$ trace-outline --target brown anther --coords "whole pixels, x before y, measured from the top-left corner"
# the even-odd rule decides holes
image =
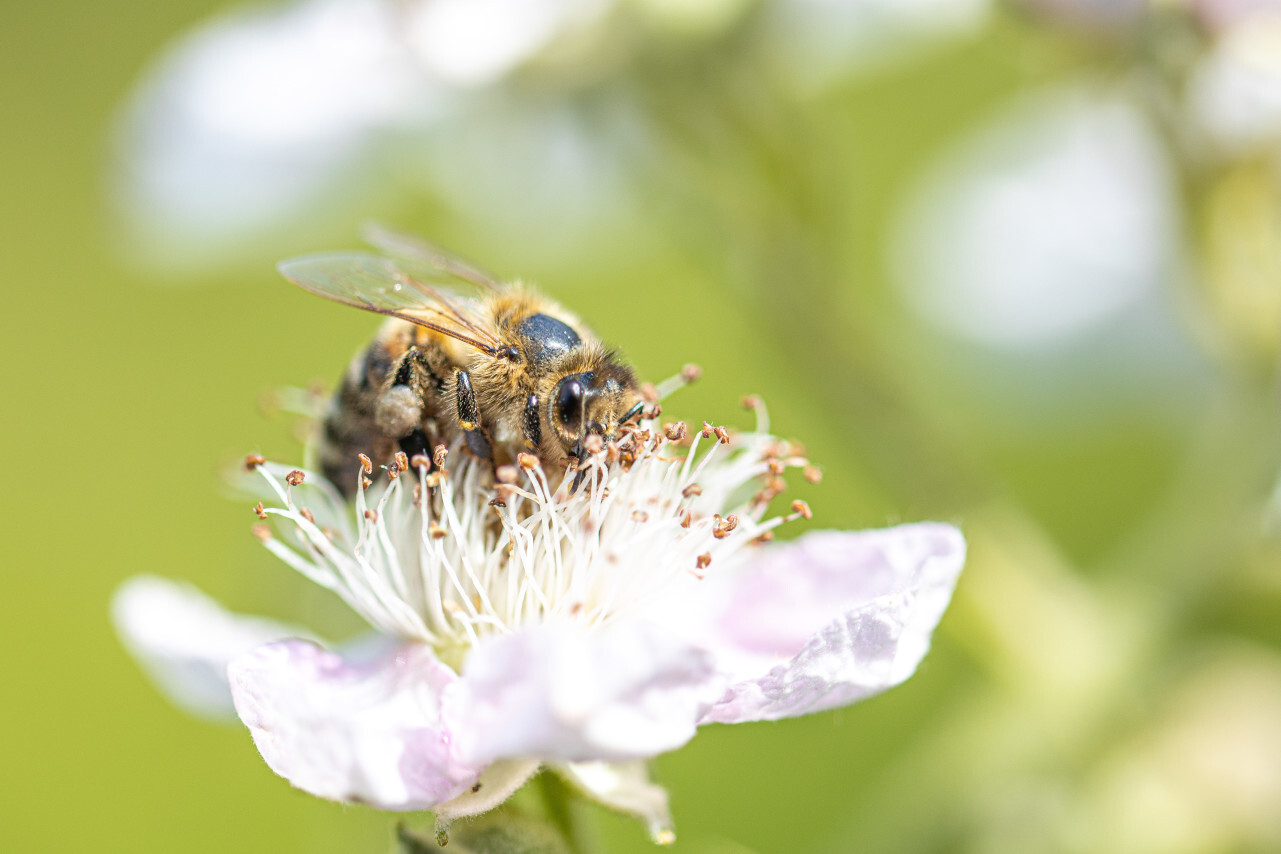
[[[727,430],[724,426],[718,426],[714,428],[714,432],[720,443],[728,445],[730,442],[730,437]]]
[[[427,474],[424,479],[424,482],[428,488],[433,489],[439,487],[442,477],[441,471],[435,471]]]
[[[611,465],[615,464],[621,459],[621,452],[618,443],[611,440],[607,445],[606,454],[607,463]]]
[[[583,447],[589,454],[596,455],[601,453],[604,449],[604,440],[599,434],[590,434],[583,441]]]
[[[763,404],[761,399],[758,395],[752,394],[743,397],[741,400],[741,405],[743,409],[751,411],[758,408]]]
[[[812,518],[812,512],[807,503],[802,500],[795,500],[792,504],[793,511],[808,520]]]
[[[400,474],[400,469],[394,463],[391,466],[385,467],[389,480],[396,480]]]
[[[779,494],[783,492],[787,489],[787,482],[783,478],[775,476],[770,478],[767,482],[767,489],[774,494]]]
[[[639,391],[644,401],[651,404],[656,403],[659,399],[659,395],[656,387],[653,383],[645,382],[639,386]]]
[[[497,467],[495,471],[495,477],[498,482],[502,484],[513,484],[517,482],[519,477],[519,470],[515,465],[506,464]]]
[[[704,438],[710,438],[713,434],[715,429],[708,421],[702,421],[703,425],[701,431],[701,436]]]
[[[821,470],[815,466],[811,465],[807,465],[803,471],[803,476],[806,481],[813,484],[816,484],[820,482],[822,478]]]
[[[710,552],[705,552],[697,557],[696,564],[697,568],[700,570],[706,569],[710,564],[712,559]]]
[[[770,459],[768,462],[768,469],[771,474],[776,476],[781,475],[786,471],[786,465],[780,459]]]
[[[682,490],[682,496],[688,498],[702,494],[702,487],[696,483],[690,484]]]
[[[447,531],[437,524],[433,523],[429,527],[429,534],[434,539],[441,539],[447,536]]]
[[[686,510],[682,515],[680,524],[682,528],[686,528],[687,529],[691,526],[692,518],[691,514]]]
[[[660,403],[654,403],[651,409],[647,413],[643,413],[643,417],[647,420],[653,420],[661,416],[663,410]]]
[[[285,477],[286,482],[291,486],[297,486],[303,483],[305,479],[305,474],[301,471],[296,469],[289,472]]]
[[[300,516],[309,522],[315,525],[315,518],[313,513],[308,508],[304,507],[298,511]]]
[[[751,543],[762,544],[771,542],[774,538],[774,534],[773,530],[767,530],[752,540]]]
[[[372,485],[372,481],[367,477],[362,476],[361,481],[361,487],[366,490]]]
[[[432,458],[437,467],[443,467],[446,458],[449,452],[445,444],[437,444],[434,449]]]
[[[419,453],[412,456],[409,462],[411,467],[416,470],[425,468],[430,469],[431,465],[431,460],[427,455]]]
[[[362,471],[366,475],[372,473],[373,467],[371,459],[365,454],[362,453],[357,455],[360,462]]]
[[[267,519],[268,515],[265,511],[264,504],[261,501],[252,508],[256,516],[261,519]]]
[[[570,606],[569,612],[571,616],[576,616],[582,612],[584,607],[583,603],[579,602],[575,602]]]
[[[636,510],[630,515],[633,521],[642,523],[648,521],[649,515],[648,513],[642,510]]]
[[[376,525],[379,519],[377,510],[372,508],[364,511],[364,518]]]
[[[678,421],[665,426],[664,433],[668,440],[675,442],[685,439],[688,434],[688,425],[683,421]]]
[[[261,542],[266,542],[271,539],[273,535],[270,526],[265,524],[254,524],[251,529],[251,534]]]
[[[266,463],[266,459],[264,456],[256,454],[252,454],[245,457],[244,462],[245,471],[253,471],[260,466]]]
[[[694,363],[690,363],[683,366],[681,373],[682,379],[687,383],[692,383],[696,381],[701,377],[702,373],[701,367]]]
[[[497,496],[501,501],[505,501],[517,492],[517,487],[506,483],[498,483],[493,487]]]
[[[713,536],[718,539],[722,539],[728,536],[737,526],[738,520],[735,515],[731,514],[722,520],[719,516],[715,517],[716,520],[713,529]]]
[[[408,456],[402,451],[397,451],[394,457],[396,468],[402,472],[407,471],[409,467],[409,463]]]
[[[539,461],[538,457],[532,454],[524,453],[520,453],[517,457],[517,462],[520,467],[527,471],[532,471],[539,468]]]

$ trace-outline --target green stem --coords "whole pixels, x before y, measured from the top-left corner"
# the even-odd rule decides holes
[[[575,822],[570,802],[572,793],[567,785],[553,771],[545,770],[537,776],[536,781],[542,800],[547,819],[561,834],[571,854],[582,854],[581,841],[576,831]]]

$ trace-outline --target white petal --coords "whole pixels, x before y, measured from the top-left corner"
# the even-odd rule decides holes
[[[459,796],[477,782],[483,768],[456,761],[451,734],[440,718],[441,693],[458,677],[424,645],[404,645],[370,662],[353,663],[308,642],[284,642],[261,647],[231,663],[229,671],[237,710],[270,768],[300,789],[331,800],[362,802],[387,810],[426,809]]]
[[[554,770],[578,789],[603,805],[620,812],[637,817],[644,821],[654,842],[658,844],[671,844],[675,839],[666,790],[651,782],[647,763],[643,761],[621,763],[590,762],[572,763],[555,766]]]
[[[496,807],[505,801],[531,777],[538,771],[540,763],[535,760],[505,760],[494,763],[487,768],[476,783],[464,793],[445,803],[440,804],[433,808],[439,822],[449,822],[456,819],[480,814]]]
[[[546,624],[482,641],[469,653],[463,677],[446,698],[446,718],[456,725],[459,754],[476,763],[521,756],[547,760],[623,760],[649,757],[682,745],[693,736],[698,710],[715,676],[708,657],[650,623],[630,620],[593,632],[574,625]]]
[[[192,586],[152,576],[139,576],[124,582],[112,599],[112,618],[122,642],[160,688],[172,701],[195,715],[216,720],[235,721],[235,711],[227,678],[227,665],[234,658],[265,643],[286,638],[311,636],[306,630],[263,618],[231,614]]]
[[[768,552],[741,574],[712,629],[719,635],[705,640],[732,684],[699,721],[728,723],[789,717],[845,705],[898,684],[911,675],[928,648],[932,632],[948,604],[964,560],[965,544],[958,530],[943,524],[920,524],[860,533],[819,532]]]

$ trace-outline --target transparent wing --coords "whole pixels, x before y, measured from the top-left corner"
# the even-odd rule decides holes
[[[461,282],[496,293],[505,290],[505,286],[494,276],[471,262],[462,259],[420,238],[399,232],[378,223],[367,223],[362,230],[362,236],[366,242],[402,262],[402,266],[421,278],[449,284],[451,280]]]
[[[488,330],[467,301],[437,289],[402,269],[394,260],[366,253],[345,252],[309,255],[281,262],[277,268],[286,279],[315,294],[340,303],[383,315],[396,317],[454,338],[491,355],[499,353],[502,342]]]

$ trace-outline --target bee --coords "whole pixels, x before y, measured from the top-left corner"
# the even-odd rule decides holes
[[[387,317],[375,339],[351,362],[324,415],[317,458],[324,475],[350,498],[359,483],[362,453],[376,463],[389,464],[397,452],[430,457],[436,445],[461,437],[472,453],[495,466],[513,461],[520,452],[534,453],[550,471],[586,459],[590,435],[615,441],[624,425],[641,415],[643,403],[634,371],[569,312],[531,288],[518,284],[502,284],[485,272],[425,242],[378,227],[367,229],[366,240],[386,254],[346,252],[311,255],[282,262],[278,268],[285,278],[316,295]],[[472,289],[469,296],[449,289],[460,284]]]

